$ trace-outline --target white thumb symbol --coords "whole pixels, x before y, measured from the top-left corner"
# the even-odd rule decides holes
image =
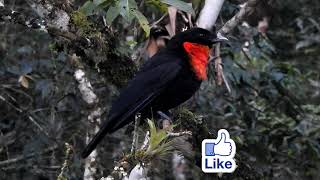
[[[226,142],[226,138],[227,140],[226,135],[225,133],[221,133],[221,137],[218,143],[222,142]]]
[[[231,155],[232,150],[232,146],[229,138],[229,134],[226,134],[229,132],[220,132],[219,130],[218,135],[218,137],[216,142],[217,142],[214,147],[214,152],[216,155],[225,156]],[[228,142],[227,140],[228,138]]]

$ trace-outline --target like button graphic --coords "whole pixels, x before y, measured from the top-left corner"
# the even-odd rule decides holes
[[[212,173],[229,173],[233,172],[236,168],[236,164],[233,158],[236,152],[236,147],[234,141],[231,139],[228,131],[224,129],[219,129],[217,139],[207,139],[203,140],[202,145],[202,168],[203,172]]]

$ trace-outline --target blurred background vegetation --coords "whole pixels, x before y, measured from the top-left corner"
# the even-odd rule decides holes
[[[87,120],[89,106],[82,100],[77,83],[73,77],[75,66],[70,57],[73,53],[82,57],[82,65],[99,99],[99,104],[103,109],[105,118],[112,101],[117,95],[119,90],[132,76],[143,60],[138,52],[143,48],[152,23],[157,21],[167,10],[167,5],[156,0],[133,0],[127,5],[135,9],[129,12],[117,8],[117,4],[124,1],[92,1],[76,0],[71,2],[71,19],[70,30],[79,37],[86,38],[93,42],[90,46],[78,39],[76,41],[64,40],[38,28],[32,27],[43,23],[28,1],[21,0],[5,1],[0,14],[0,179],[56,179],[66,159],[67,167],[63,172],[63,178],[72,179],[83,179],[84,162],[79,155],[85,144],[86,130],[91,127]],[[320,34],[320,0],[260,0],[262,1],[228,37],[230,41],[222,45],[222,55],[224,71],[231,89],[230,94],[224,85],[218,87],[214,81],[214,64],[210,64],[209,78],[193,98],[179,108],[188,109],[187,115],[201,117],[214,137],[218,130],[222,128],[228,129],[237,146],[237,162],[239,166],[234,174],[220,177],[227,179],[320,179]],[[116,161],[130,151],[132,134],[124,129],[105,139],[99,151],[97,179],[108,176],[113,170]],[[216,24],[217,30],[238,11],[243,0],[226,0]],[[220,178],[215,174],[205,178],[199,168],[191,160],[186,168],[189,174],[186,179]],[[2,13],[16,10],[21,21],[8,21],[7,15]],[[174,179],[170,167],[154,166],[155,171],[159,168],[166,168],[166,179]],[[203,2],[199,0],[193,0],[194,13],[199,13]],[[156,179],[164,179],[163,174],[156,173],[150,176]],[[178,4],[180,10],[192,11],[184,6]],[[33,20],[28,27],[18,22],[25,22]],[[70,153],[66,156],[66,143],[69,144]]]

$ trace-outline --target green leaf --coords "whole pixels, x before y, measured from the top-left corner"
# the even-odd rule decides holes
[[[132,12],[135,10],[139,9],[138,8],[136,3],[135,0],[121,0],[119,1],[120,15],[129,23],[133,20],[134,16]]]
[[[109,6],[115,2],[112,0],[96,0],[90,1],[90,0],[86,2],[80,9],[80,11],[84,13],[87,16],[93,15],[95,14],[104,8],[108,7]]]
[[[167,138],[166,132],[163,130],[157,130],[156,126],[155,126],[154,122],[148,119],[148,122],[147,120],[150,130],[150,143],[148,149],[150,151],[152,151],[158,147],[163,140]]]
[[[150,28],[149,23],[147,19],[141,12],[137,10],[133,10],[132,13],[138,20],[139,23],[141,27],[142,27],[145,32],[147,37],[149,36],[150,32]]]
[[[99,5],[103,3],[109,3],[112,1],[108,0],[93,0],[92,2],[97,5]]]
[[[111,25],[112,23],[115,19],[116,18],[118,17],[120,13],[119,6],[111,6],[108,10],[106,14],[106,18],[107,24]]]
[[[161,0],[161,2],[175,7],[180,10],[191,14],[195,14],[194,10],[193,9],[191,4],[184,2],[180,0]]]
[[[125,18],[124,19],[130,23],[133,19],[133,18],[137,18],[138,21],[141,26],[146,33],[146,36],[149,36],[150,31],[150,27],[147,19],[138,9],[138,7],[135,1],[136,0],[120,0],[119,3],[119,11],[121,16]]]
[[[172,147],[172,140],[169,140],[167,135],[166,130],[162,129],[157,129],[153,121],[152,121],[148,119],[148,123],[150,130],[150,138],[149,145],[145,153],[146,156],[149,156],[153,158],[154,156],[163,157],[169,153],[172,152],[173,148]]]
[[[96,4],[91,1],[87,1],[79,10],[87,16],[93,15],[97,12],[97,8],[98,8]]]
[[[167,12],[168,5],[163,3],[159,0],[147,0],[144,2],[148,5],[146,6],[155,6],[157,10],[160,10],[160,12],[165,13]]]
[[[94,0],[93,2],[100,8],[102,9],[107,7],[111,5],[111,4],[115,4],[116,2],[112,0]]]

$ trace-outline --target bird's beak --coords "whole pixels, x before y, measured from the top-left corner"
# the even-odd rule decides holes
[[[216,37],[211,40],[213,44],[220,42],[224,42],[229,41],[228,38],[224,37],[221,33],[217,33]]]

